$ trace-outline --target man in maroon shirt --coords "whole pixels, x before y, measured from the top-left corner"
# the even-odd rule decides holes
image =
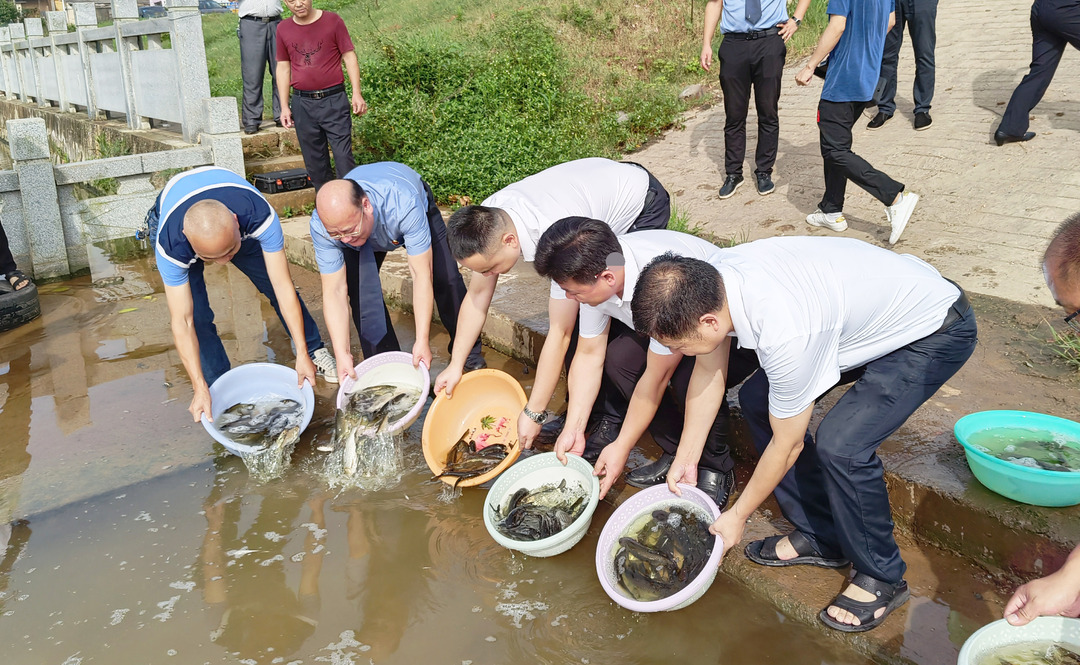
[[[313,0],[284,0],[294,16],[280,23],[276,36],[277,52],[277,84],[282,106],[280,119],[285,127],[295,127],[306,169],[316,189],[329,180],[343,177],[355,167],[352,150],[350,106],[353,114],[361,115],[366,112],[366,104],[360,92],[359,67],[353,44],[343,21],[337,14],[313,8]],[[351,102],[346,93],[341,66],[344,61],[352,89]],[[331,169],[328,147],[333,151],[335,169]],[[291,85],[294,94],[288,94]]]

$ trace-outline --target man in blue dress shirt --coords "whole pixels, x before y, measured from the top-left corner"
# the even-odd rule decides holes
[[[800,0],[792,18],[788,17],[786,0],[709,0],[705,12],[703,45],[699,62],[706,71],[710,71],[712,62],[712,41],[718,21],[724,38],[717,50],[720,66],[719,79],[723,93],[725,113],[725,180],[719,192],[719,199],[731,198],[743,182],[743,167],[746,139],[746,123],[751,87],[753,86],[758,119],[755,177],[758,195],[772,194],[774,186],[771,176],[777,153],[779,132],[778,103],[786,54],[786,42],[797,29],[810,4],[810,0]]]
[[[310,227],[323,286],[324,314],[340,377],[354,376],[348,321],[350,309],[364,356],[401,349],[383,298],[379,270],[386,253],[405,246],[412,283],[412,299],[416,337],[412,350],[413,363],[431,365],[430,330],[434,305],[453,342],[457,326],[457,317],[466,289],[446,239],[446,227],[429,187],[413,169],[394,161],[357,166],[343,178],[326,183],[318,193]],[[486,367],[477,339],[466,361],[466,370]]]
[[[205,167],[175,175],[165,186],[150,217],[149,237],[155,239],[155,259],[165,287],[173,335],[181,360],[191,380],[194,396],[189,409],[197,422],[203,413],[212,420],[209,387],[231,367],[216,328],[204,280],[204,263],[233,263],[269,300],[290,334],[296,351],[296,369],[301,386],[305,379],[314,384],[316,369],[329,381],[337,383],[337,371],[313,320],[296,291],[289,272],[280,220],[265,198],[241,176],[223,168]]]

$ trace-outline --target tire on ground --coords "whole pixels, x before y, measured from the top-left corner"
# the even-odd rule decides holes
[[[22,325],[40,316],[41,312],[37,287],[33,284],[15,292],[5,283],[0,282],[0,332],[6,331]]]

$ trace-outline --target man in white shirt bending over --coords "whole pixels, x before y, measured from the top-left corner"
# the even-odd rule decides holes
[[[630,452],[647,429],[664,452],[657,461],[627,473],[627,483],[641,488],[664,482],[682,433],[687,390],[694,365],[693,357],[676,354],[655,340],[635,332],[631,308],[639,273],[652,259],[666,252],[718,263],[725,250],[695,236],[668,230],[643,231],[617,237],[604,222],[575,216],[558,221],[541,236],[534,264],[538,273],[553,280],[565,293],[564,297],[579,303],[580,339],[568,375],[568,422],[554,448],[561,459],[567,451],[580,455],[588,449],[582,432],[603,381],[607,380],[620,400],[616,407],[627,414],[616,439],[600,451],[594,470],[600,477],[600,496],[604,496],[621,474]],[[736,481],[728,444],[728,407],[723,402],[707,435],[697,477],[697,486],[723,508]],[[757,368],[756,356],[749,350],[732,355],[727,384],[736,385]]]
[[[683,434],[667,479],[670,486],[696,480],[698,457],[722,400],[732,335],[740,347],[755,349],[761,368],[740,387],[739,403],[761,457],[747,485],[733,505],[711,527],[729,549],[742,539],[747,518],[772,492],[794,532],[748,543],[744,552],[753,562],[769,566],[811,565],[834,568],[852,566],[854,574],[846,588],[818,615],[822,623],[847,633],[872,629],[909,598],[904,562],[893,536],[893,525],[882,463],[875,450],[891,435],[964,364],[975,348],[977,332],[973,313],[964,292],[923,261],[851,239],[791,237],[760,240],[727,250],[720,265],[667,254],[653,261],[640,275],[631,309],[637,328],[677,352],[697,357],[689,388]],[[825,415],[813,436],[807,431],[816,400],[838,384],[854,383]]]
[[[509,272],[519,259],[532,263],[541,234],[560,218],[582,215],[608,224],[617,235],[635,231],[666,228],[670,215],[669,194],[650,172],[638,165],[599,158],[586,158],[557,165],[510,185],[487,198],[480,206],[467,206],[453,213],[447,225],[447,237],[456,261],[473,272],[459,316],[450,365],[436,377],[435,391],[444,390],[450,396],[462,375],[471,345],[479,338],[500,275]],[[517,423],[521,442],[528,448],[540,431],[545,410],[557,386],[564,360],[573,356],[576,340],[577,302],[560,297],[549,299],[549,330],[539,361],[531,396]],[[622,416],[602,398],[586,434],[595,443],[590,452],[615,439]],[[562,293],[553,283],[552,294]]]

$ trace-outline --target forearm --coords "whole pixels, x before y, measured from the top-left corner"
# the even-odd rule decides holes
[[[353,94],[360,93],[360,75],[358,61],[355,51],[351,51],[343,54],[343,59],[346,71]]]
[[[699,358],[696,363],[688,388],[684,416],[684,425],[677,452],[684,459],[696,465],[700,458],[708,435],[725,398],[725,372],[715,372],[704,369]]]
[[[579,347],[568,374],[568,410],[564,426],[572,431],[585,431],[598,394],[603,374],[605,356],[601,354],[583,352],[579,341]]]
[[[803,20],[810,7],[811,0],[800,0],[791,16],[799,20]]]
[[[747,520],[775,489],[788,471],[794,464],[803,447],[802,438],[791,441],[778,441],[774,436],[760,458],[749,481],[737,500],[731,508],[741,520]]]
[[[846,22],[840,21],[830,20],[820,39],[816,48],[807,64],[811,69],[816,67],[830,54],[837,44],[845,29]]]
[[[287,107],[289,98],[291,83],[291,63],[287,61],[279,61],[276,66],[276,82],[279,98],[282,105]]]
[[[323,313],[327,329],[335,356],[351,355],[350,330],[350,309],[348,299],[347,287],[345,283],[344,275],[340,275],[342,283],[329,286],[324,283],[323,292]]]
[[[454,337],[450,365],[459,371],[463,371],[466,360],[474,345],[479,338],[486,320],[497,280],[497,276],[489,278],[474,272],[471,277],[468,290],[459,309],[457,329]]]
[[[297,292],[289,274],[287,261],[282,253],[263,254],[268,273],[278,304],[283,319],[289,332],[296,350],[296,356],[300,358],[308,355],[302,310]]]
[[[706,5],[704,19],[703,48],[708,49],[712,49],[712,41],[717,27],[722,14],[722,0],[709,0]]]
[[[413,306],[416,340],[426,345],[430,344],[430,332],[432,323],[434,304],[433,288],[430,270],[426,276],[417,271],[412,271],[413,281],[413,295],[412,302]]]
[[[535,412],[541,412],[547,408],[558,384],[562,371],[563,363],[571,338],[572,330],[550,330],[544,342],[538,362],[534,382],[527,405],[529,409]]]
[[[196,392],[209,390],[202,372],[198,340],[194,330],[193,315],[172,316],[171,327],[176,348],[194,391]]]
[[[665,375],[657,372],[650,372],[648,367],[635,387],[629,403],[627,412],[616,441],[628,449],[632,448],[643,435],[651,423],[658,409],[666,389],[670,374]]]

